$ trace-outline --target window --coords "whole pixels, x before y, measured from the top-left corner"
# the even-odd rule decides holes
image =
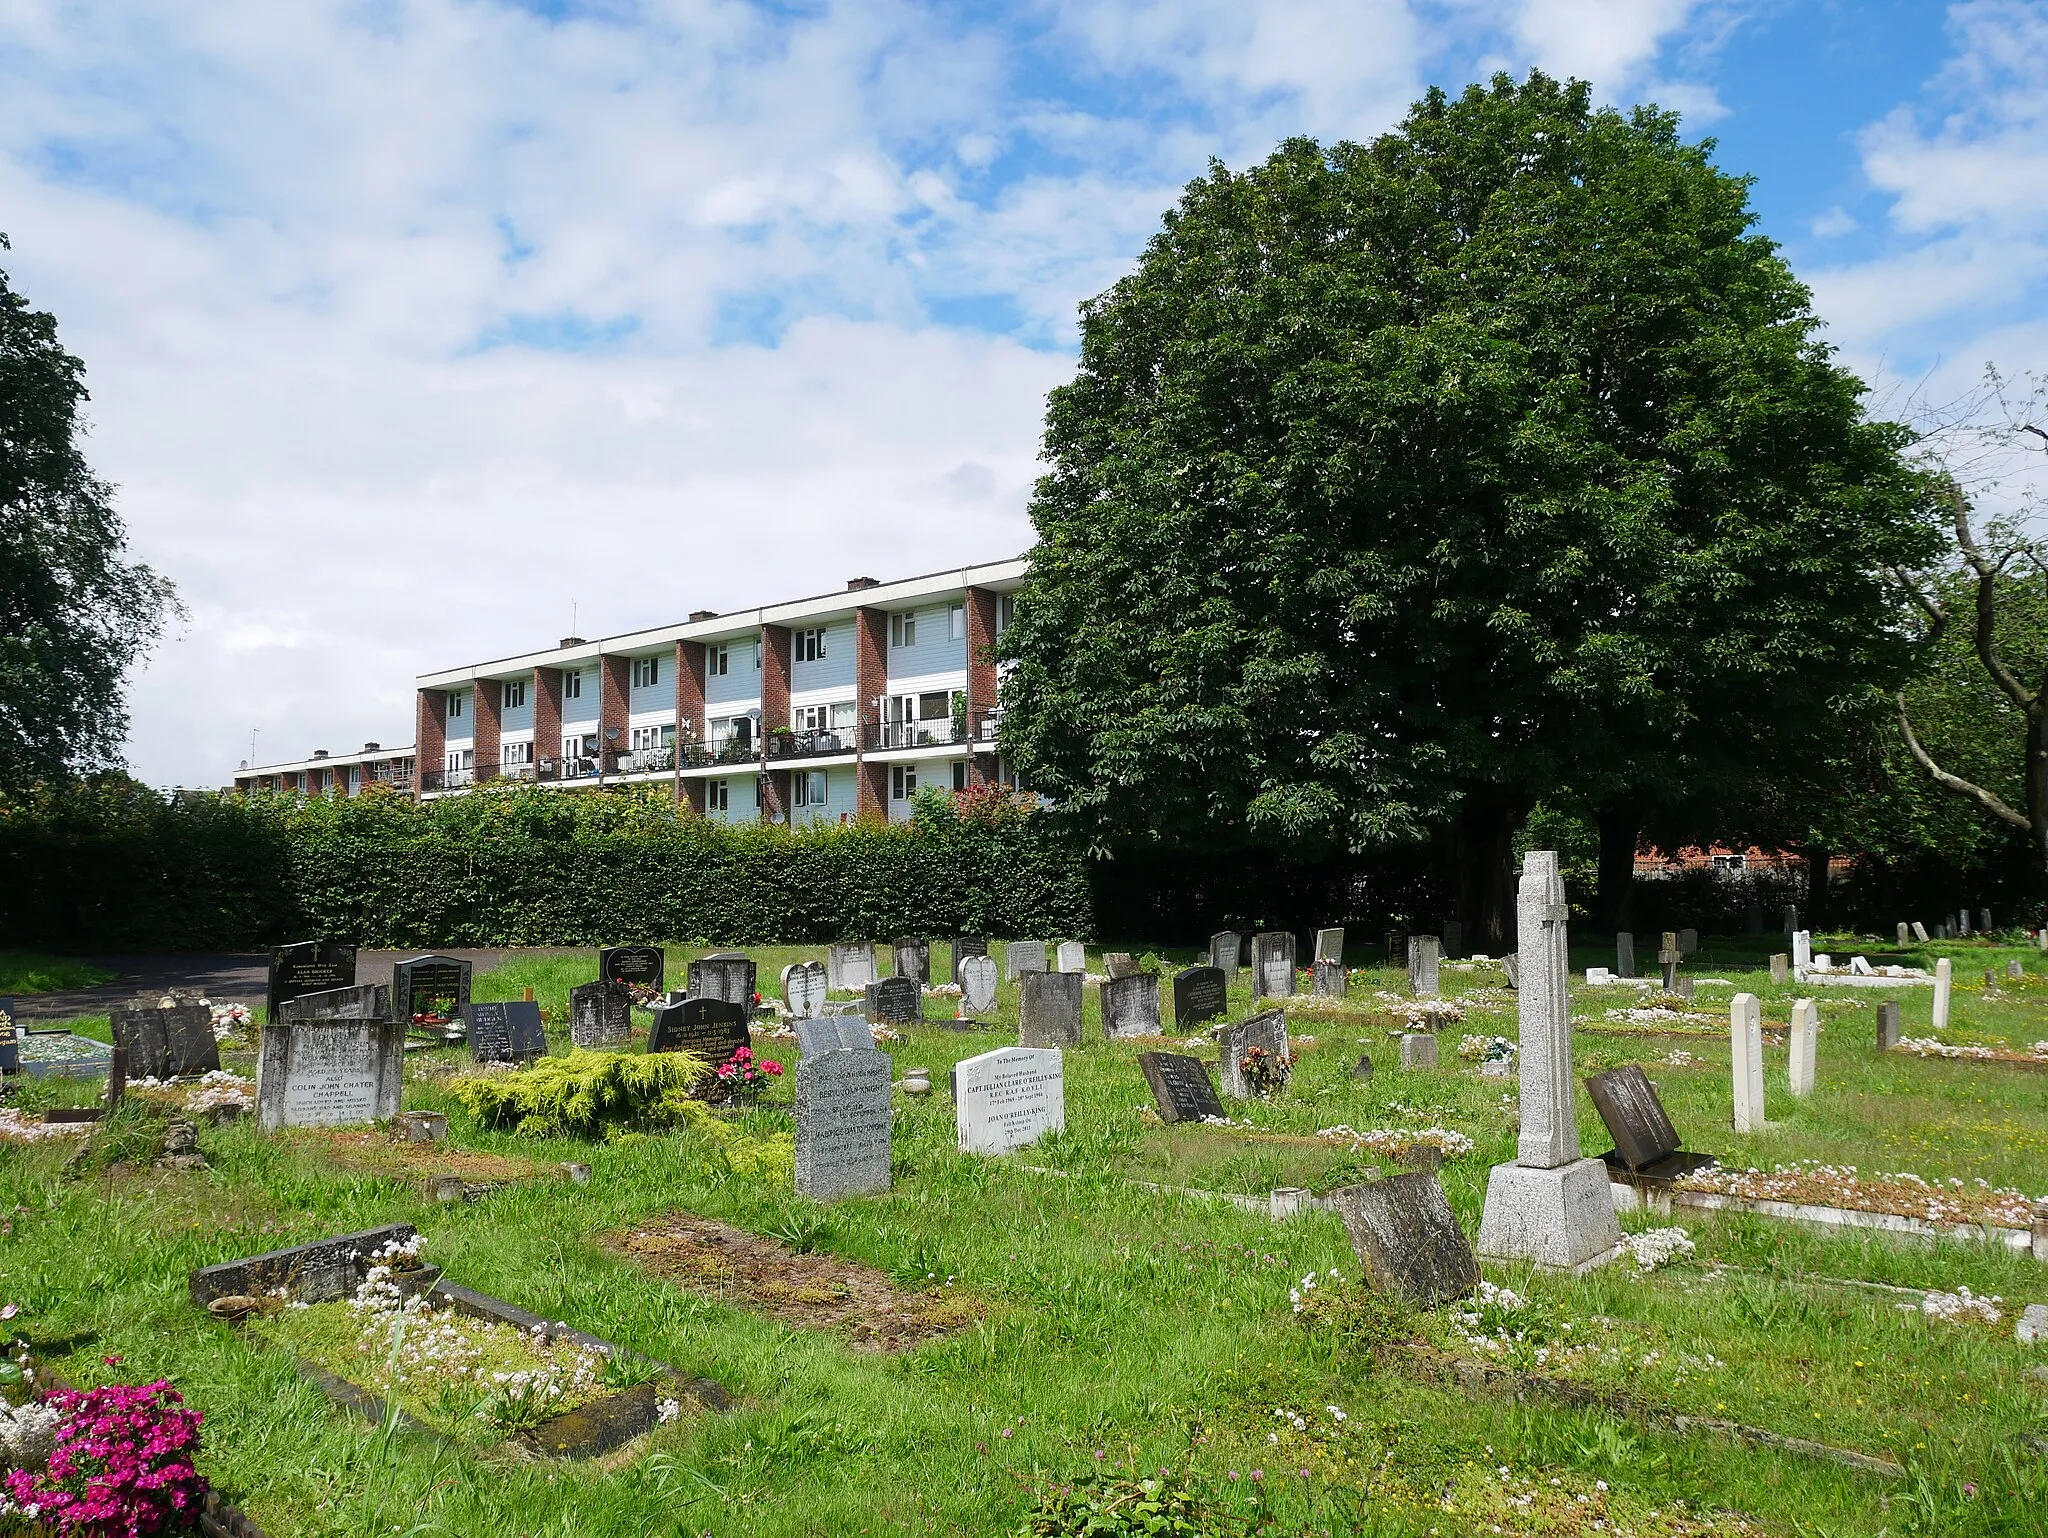
[[[675,729],[672,725],[632,727],[630,738],[630,751],[641,752],[673,746]]]
[[[1746,855],[1740,854],[1712,855],[1712,866],[1715,870],[1740,872],[1746,869]]]
[[[952,713],[952,694],[948,691],[936,691],[918,695],[918,718],[925,722],[949,720]]]
[[[712,745],[716,748],[730,743],[745,747],[752,741],[752,721],[748,716],[743,715],[735,717],[714,718],[708,723]]]
[[[907,801],[915,796],[918,786],[916,766],[896,765],[891,767],[891,799],[899,801]]]
[[[893,648],[909,648],[917,645],[916,630],[916,615],[914,611],[892,613],[890,643]]]
[[[826,631],[822,628],[798,630],[794,638],[794,659],[799,662],[813,662],[825,660],[826,655]]]
[[[794,803],[798,808],[827,805],[827,772],[823,770],[799,771],[792,775]]]
[[[725,812],[729,810],[729,780],[712,780],[705,783],[705,811],[710,812]]]
[[[359,790],[363,782],[363,770],[361,766],[351,766],[348,771],[348,781],[351,791]]]
[[[794,730],[802,732],[814,731],[826,729],[828,725],[830,707],[821,705],[797,707],[792,711],[792,725]]]
[[[565,672],[562,677],[562,691],[564,699],[576,699],[582,696],[583,671],[578,669]]]
[[[730,648],[722,645],[706,647],[706,676],[727,676],[729,672],[730,658]]]
[[[758,673],[762,670],[762,647],[761,642],[757,640],[753,645],[753,670]]]
[[[954,605],[950,611],[950,639],[954,641],[964,641],[966,637],[966,613],[964,605]]]
[[[472,769],[474,764],[473,748],[449,751],[446,757],[446,768],[451,774]]]
[[[465,694],[457,692],[448,694],[447,699],[446,715],[449,720],[458,719],[464,716],[465,710]]]
[[[1014,622],[1016,602],[1015,595],[1010,593],[998,594],[996,606],[996,632],[999,637]]]
[[[952,788],[956,793],[966,791],[968,787],[968,764],[963,760],[954,762],[951,767],[952,771]]]
[[[594,757],[597,751],[597,738],[595,734],[566,735],[562,741],[562,749],[563,757],[568,760]]]
[[[636,688],[650,687],[660,683],[660,656],[636,658],[632,659],[631,672],[631,685]]]
[[[532,741],[504,743],[501,747],[501,764],[507,767],[530,765],[535,760]]]
[[[834,703],[830,708],[830,727],[835,730],[852,730],[858,725],[858,717],[857,706],[853,701]]]

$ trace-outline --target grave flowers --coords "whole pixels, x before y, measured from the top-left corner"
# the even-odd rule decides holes
[[[1253,1095],[1262,1098],[1285,1089],[1291,1080],[1293,1068],[1298,1058],[1296,1053],[1277,1053],[1260,1046],[1251,1046],[1239,1060],[1238,1066]]]
[[[761,1092],[784,1073],[783,1065],[777,1060],[757,1058],[750,1047],[739,1047],[729,1060],[717,1066],[716,1075],[728,1098],[737,1103],[751,1105],[758,1101]]]
[[[46,1401],[58,1413],[46,1466],[39,1469],[17,1468],[7,1474],[6,1489],[11,1500],[57,1538],[99,1538],[107,1533],[139,1538],[184,1528],[197,1513],[209,1487],[193,1466],[202,1418],[198,1412],[180,1408],[183,1398],[163,1379],[146,1385],[112,1385],[84,1391],[58,1391]]]
[[[243,1004],[210,1005],[212,1031],[217,1042],[224,1042],[236,1039],[245,1035],[253,1020],[252,1012]]]

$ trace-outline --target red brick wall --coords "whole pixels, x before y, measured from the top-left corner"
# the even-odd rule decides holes
[[[537,775],[541,759],[560,759],[562,737],[563,673],[560,669],[537,667],[530,685],[533,693],[534,745],[535,771]]]
[[[761,816],[763,821],[788,821],[791,797],[789,770],[769,770],[761,776],[762,788]]]
[[[705,694],[705,648],[703,643],[678,640],[675,647],[677,735],[679,746],[685,740],[699,744],[708,742],[708,722]]]
[[[761,633],[762,658],[761,699],[763,740],[777,728],[788,728],[791,723],[790,689],[791,679],[791,631],[783,626],[763,625]]]
[[[997,593],[989,589],[969,588],[965,596],[966,617],[968,722],[970,732],[978,732],[981,717],[997,703],[998,679],[993,649],[996,639]],[[997,764],[995,756],[978,750],[970,757],[969,782],[975,785],[990,783],[995,779]]]
[[[870,728],[882,720],[876,702],[886,692],[889,620],[888,611],[864,606],[856,611],[856,706],[860,727],[861,759],[857,772],[857,813],[862,816],[887,817],[887,765],[866,761]]]
[[[416,761],[419,775],[442,772],[445,767],[445,694],[438,690],[422,689],[418,691],[416,714]],[[420,781],[417,775],[414,794],[418,794]]]
[[[478,783],[496,777],[500,766],[502,682],[494,679],[478,679],[472,689],[473,737],[475,776]]]
[[[607,773],[616,772],[618,755],[630,750],[627,729],[630,711],[630,693],[631,661],[629,657],[608,655],[601,658],[599,744],[603,770]],[[614,730],[618,733],[616,738],[609,736]]]

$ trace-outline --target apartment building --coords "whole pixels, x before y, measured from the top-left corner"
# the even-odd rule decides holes
[[[564,786],[664,783],[701,814],[724,821],[834,822],[869,813],[904,819],[919,788],[961,789],[1008,778],[996,751],[998,674],[989,649],[1009,621],[1027,567],[1022,558],[888,583],[857,577],[842,591],[735,613],[699,611],[682,623],[594,641],[572,636],[545,650],[418,677],[415,792],[433,798],[504,778]],[[237,787],[253,788],[305,766],[278,766],[240,774]]]
[[[324,749],[315,750],[309,758],[296,762],[252,768],[245,765],[236,773],[235,788],[245,792],[255,790],[316,795],[335,794],[349,797],[377,784],[408,792],[415,788],[415,758],[412,746],[384,750],[378,742],[367,742],[360,752],[335,755]]]

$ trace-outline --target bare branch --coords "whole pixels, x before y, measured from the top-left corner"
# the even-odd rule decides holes
[[[2006,666],[1996,649],[1997,581],[2004,562],[1990,560],[1979,546],[1969,525],[1968,500],[1952,485],[1949,492],[1953,505],[1955,537],[1965,559],[1977,576],[1975,646],[1980,662],[1996,684],[2022,712],[2031,712],[2037,698],[2035,692],[2024,687]]]
[[[1945,604],[1938,604],[1927,596],[1921,587],[1902,567],[1892,567],[1892,575],[1901,588],[1929,619],[1929,630],[1922,640],[1928,644],[1939,642],[1949,622],[1949,614]]]
[[[2031,831],[2031,823],[2027,817],[2014,809],[1996,794],[1944,770],[1936,763],[1917,739],[1909,719],[1904,692],[1900,690],[1897,699],[1899,721],[1904,739],[1910,753],[1937,783],[1957,794],[1974,801],[2000,819],[2023,830]]]

